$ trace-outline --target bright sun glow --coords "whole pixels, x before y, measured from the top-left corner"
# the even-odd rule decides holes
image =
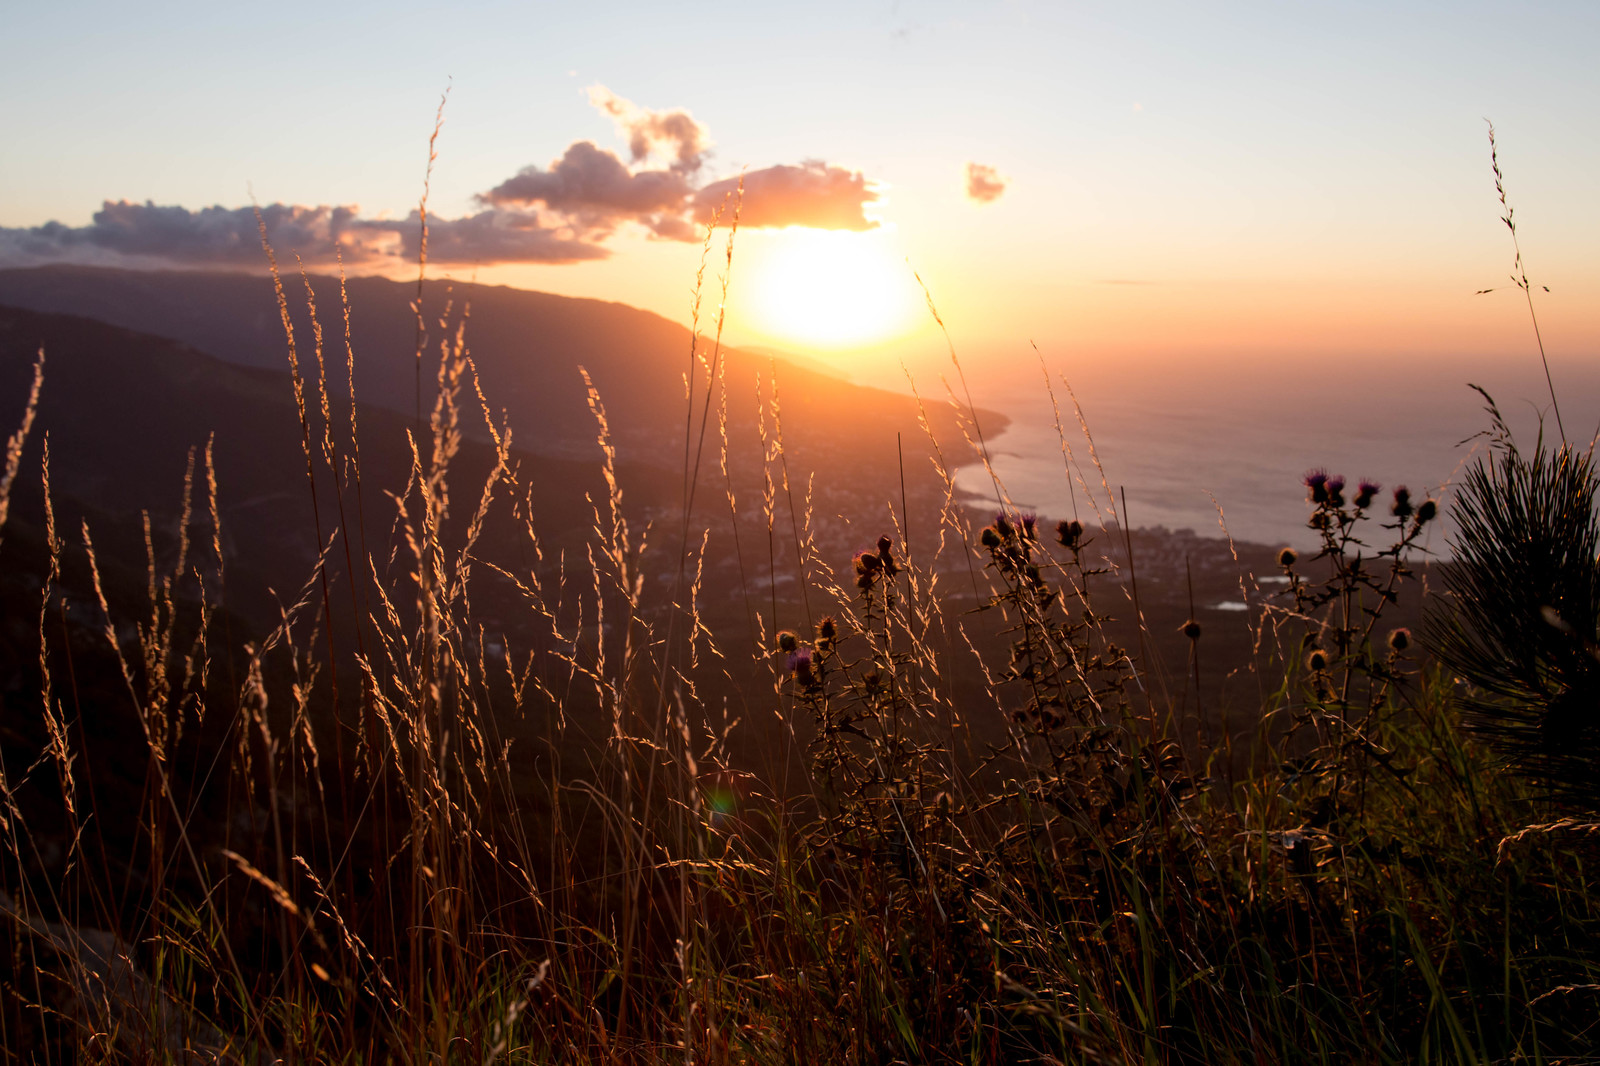
[[[891,249],[888,235],[882,231],[861,233],[792,228],[765,238],[751,256],[750,281],[745,297],[751,310],[752,326],[782,342],[828,348],[852,347],[885,340],[914,326],[923,301],[909,265]]]

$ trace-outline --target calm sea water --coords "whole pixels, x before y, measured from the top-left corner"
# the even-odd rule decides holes
[[[1125,490],[1128,522],[1135,527],[1189,528],[1204,535],[1221,535],[1223,523],[1236,540],[1304,546],[1311,543],[1302,477],[1312,467],[1383,483],[1385,501],[1392,486],[1405,483],[1419,499],[1423,491],[1448,493],[1450,483],[1486,446],[1482,439],[1460,443],[1489,426],[1483,399],[1465,385],[1468,380],[1487,386],[1523,444],[1533,446],[1542,412],[1549,435],[1555,432],[1548,389],[1536,355],[1495,360],[1358,363],[1263,369],[1260,365],[1096,368],[1081,373],[1073,386],[1118,511]],[[999,389],[975,387],[974,401],[1011,417],[1010,427],[987,441],[995,471],[1014,503],[1050,517],[1094,515],[1085,484],[1104,514],[1108,496],[1058,372],[1054,384],[1064,434],[1060,434],[1041,371],[1030,380],[1020,375]],[[1589,443],[1600,415],[1600,358],[1553,361],[1560,410],[1569,436]],[[981,464],[962,467],[957,484],[972,500],[995,499],[995,488]],[[1435,550],[1443,548],[1444,524],[1433,535]],[[1063,436],[1071,454],[1071,478],[1063,457]]]

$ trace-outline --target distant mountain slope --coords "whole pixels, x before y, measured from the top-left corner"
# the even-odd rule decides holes
[[[588,370],[608,411],[620,451],[644,461],[681,466],[684,425],[684,379],[690,360],[689,331],[665,319],[624,305],[490,286],[428,282],[422,302],[434,341],[422,368],[423,408],[430,406],[439,317],[449,299],[471,308],[466,338],[491,405],[506,409],[519,444],[546,454],[589,453],[595,432],[578,367]],[[181,341],[222,360],[250,367],[285,367],[285,344],[270,280],[257,274],[137,271],[55,266],[0,272],[0,304],[78,315]],[[783,429],[789,451],[820,466],[847,455],[856,471],[865,463],[879,476],[894,471],[897,434],[911,463],[926,452],[914,402],[904,395],[852,385],[828,374],[736,350],[724,349],[731,445],[736,458],[757,456],[757,381],[777,374]],[[415,285],[374,278],[354,278],[348,284],[357,397],[406,415],[417,406]],[[312,277],[333,378],[342,392],[344,340],[337,279]],[[310,362],[312,343],[303,284],[293,275],[285,281],[304,361]],[[940,402],[927,413],[946,447],[960,438],[949,410]],[[985,429],[998,433],[1005,419],[985,412]]]
[[[49,435],[53,492],[74,512],[73,500],[121,526],[137,526],[139,511],[148,509],[158,532],[174,531],[190,448],[197,453],[195,509],[200,516],[206,507],[202,452],[213,437],[222,524],[230,565],[242,565],[255,575],[258,596],[268,585],[290,596],[308,576],[319,548],[307,480],[301,428],[287,373],[227,364],[180,343],[77,317],[39,313],[0,306],[0,424],[8,434],[21,414],[37,350],[46,351],[45,378],[38,413],[19,479],[17,521],[37,521],[40,442]],[[396,508],[384,492],[403,492],[411,469],[410,418],[364,404],[358,408],[367,549],[382,562]],[[604,493],[596,446],[593,458],[564,460],[517,453],[523,483],[537,495],[536,525],[555,542],[583,540],[594,517],[584,493]],[[491,449],[468,441],[452,467],[452,482],[473,499],[493,461]],[[319,463],[322,536],[329,536],[339,521],[329,471]],[[637,507],[661,506],[656,477],[624,470]],[[340,449],[348,456],[347,405],[336,403],[332,413]],[[346,488],[348,522],[357,525],[355,493]],[[62,526],[69,542],[79,539],[74,519]],[[320,439],[315,399],[310,408],[314,434]]]

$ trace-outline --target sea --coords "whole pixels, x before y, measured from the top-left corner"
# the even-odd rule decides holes
[[[1551,360],[1554,398],[1536,352],[1502,357],[1327,360],[1286,365],[1267,360],[1198,360],[1178,365],[1140,364],[1045,370],[974,382],[972,401],[979,408],[1002,412],[1010,421],[1001,431],[983,436],[989,464],[973,459],[960,467],[956,486],[971,503],[997,501],[1053,519],[1121,520],[1133,528],[1158,526],[1274,546],[1312,546],[1304,477],[1313,468],[1344,476],[1352,489],[1363,477],[1381,483],[1384,518],[1393,486],[1405,484],[1415,499],[1439,497],[1445,514],[1428,539],[1431,551],[1448,551],[1450,491],[1466,467],[1489,453],[1487,400],[1468,384],[1480,384],[1491,394],[1521,448],[1535,448],[1542,428],[1547,442],[1557,442],[1556,406],[1569,439],[1587,449],[1600,425],[1600,354]]]

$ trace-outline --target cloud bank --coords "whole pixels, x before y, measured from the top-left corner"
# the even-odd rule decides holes
[[[265,263],[255,208],[214,206],[195,211],[178,206],[106,201],[87,226],[69,227],[54,222],[31,228],[0,228],[0,265],[27,266],[51,262],[144,266],[156,264],[258,268]],[[259,208],[268,238],[281,258],[297,254],[309,265],[328,265],[340,258],[353,267],[415,261],[420,245],[420,218],[415,210],[406,220],[361,219],[355,206],[303,206],[278,203]],[[606,250],[567,231],[544,226],[536,216],[490,211],[457,219],[429,218],[429,259],[445,263],[518,262],[567,263],[604,257]]]
[[[1007,188],[1007,182],[1000,176],[995,168],[969,161],[966,166],[966,196],[976,203],[987,204],[998,200]]]
[[[772,166],[713,181],[704,177],[712,143],[707,130],[684,109],[654,112],[596,85],[589,90],[590,102],[613,121],[627,148],[627,159],[588,140],[576,141],[546,166],[529,165],[476,197],[481,211],[455,219],[429,215],[428,256],[444,264],[571,263],[607,257],[607,241],[626,227],[637,226],[659,239],[695,241],[721,208],[739,198],[739,225],[756,228],[793,226],[860,231],[877,226],[864,212],[879,196],[864,174],[818,160]],[[259,267],[264,265],[255,208],[215,206],[194,210],[179,206],[107,200],[86,226],[0,227],[0,266],[23,266],[62,261],[94,264]],[[416,210],[403,220],[362,217],[357,206],[272,204],[259,209],[271,244],[282,259],[297,253],[308,265],[328,265],[338,257],[353,267],[379,268],[416,260],[421,222]]]

